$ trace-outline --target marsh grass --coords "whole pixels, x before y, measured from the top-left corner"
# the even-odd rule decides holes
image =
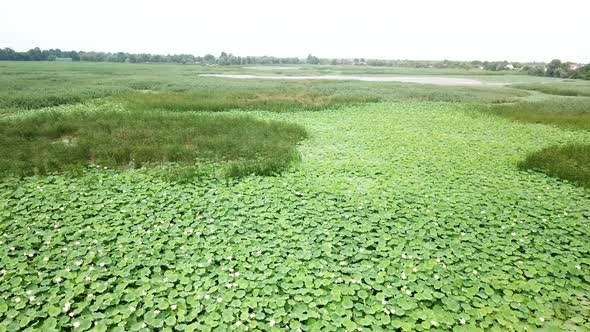
[[[5,62],[0,68],[0,113],[9,113],[15,110],[30,109],[80,103],[98,98],[129,95],[129,103],[169,107],[203,108],[240,107],[256,107],[260,109],[281,110],[291,107],[295,109],[315,109],[369,102],[411,100],[415,101],[490,102],[508,101],[529,94],[524,90],[506,88],[476,87],[455,87],[397,83],[327,81],[296,81],[240,80],[201,77],[197,75],[212,72],[210,67],[200,66],[141,64],[85,63],[18,62]],[[227,67],[218,66],[213,73],[247,73],[248,70],[238,67]],[[145,101],[137,101],[138,92],[153,94],[164,94],[159,101],[153,96]],[[368,68],[357,74],[380,74]],[[430,72],[416,71],[416,75]]]
[[[89,165],[97,165],[109,167],[140,167],[153,164],[172,163],[187,166],[195,165],[199,158],[222,163],[227,167],[224,171],[225,175],[236,176],[255,174],[268,175],[280,172],[299,157],[295,144],[306,137],[306,131],[298,125],[258,120],[250,116],[242,115],[184,113],[160,111],[134,112],[117,111],[83,112],[43,112],[16,120],[0,121],[0,169],[3,175],[23,176],[66,171],[74,171]]]
[[[553,95],[564,96],[583,96],[590,97],[590,82],[586,81],[572,80],[563,80],[556,82],[533,83],[527,84],[517,84],[513,85],[514,88],[527,90],[531,90]]]
[[[480,110],[488,112],[520,122],[535,123],[542,123],[568,129],[590,130],[590,98],[558,98],[539,102],[522,102],[506,104],[488,105],[480,106]]]
[[[233,109],[250,110],[284,111],[303,110],[319,110],[340,105],[348,105],[380,101],[375,97],[349,97],[300,92],[284,93],[271,92],[261,93],[250,93],[235,91],[188,91],[184,92],[171,92],[132,94],[119,97],[115,99],[124,103],[130,110],[158,110],[181,111],[225,111]]]
[[[590,189],[590,144],[569,144],[567,145],[561,145],[551,146],[530,154],[522,161],[518,165],[519,168],[525,170],[532,170],[542,172],[550,176],[559,178],[570,181]]]

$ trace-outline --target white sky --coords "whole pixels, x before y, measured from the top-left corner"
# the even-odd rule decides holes
[[[210,0],[206,1],[172,0],[159,1],[147,0],[0,0],[0,47],[9,47],[21,51],[34,47],[74,50],[169,54],[184,53],[199,55],[211,53],[217,56],[222,51],[239,55],[307,56],[308,52],[320,57],[356,57],[388,59],[549,61],[554,58],[585,63],[590,62],[590,0],[403,0],[366,0],[344,1],[300,0],[289,1],[271,0]]]

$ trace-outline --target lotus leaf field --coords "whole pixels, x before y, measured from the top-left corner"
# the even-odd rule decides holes
[[[4,179],[0,185],[0,331],[374,331],[412,331],[435,330],[473,331],[590,330],[590,194],[585,188],[536,172],[519,170],[517,166],[525,154],[556,144],[590,142],[590,132],[566,130],[542,124],[521,123],[474,110],[469,104],[419,101],[374,103],[323,110],[293,112],[231,111],[227,114],[248,114],[258,119],[283,121],[305,126],[309,137],[298,144],[301,161],[279,176],[249,176],[225,179],[208,174],[188,183],[167,181],[156,169],[89,169],[77,176],[54,175]]]

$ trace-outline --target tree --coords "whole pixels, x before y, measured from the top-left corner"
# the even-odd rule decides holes
[[[307,58],[307,63],[310,64],[320,64],[320,59],[318,57],[314,56],[311,54],[309,54]]]
[[[577,76],[577,78],[586,80],[590,80],[590,64],[588,64],[578,69]]]
[[[560,77],[561,67],[562,69],[562,64],[561,60],[557,59],[553,59],[546,67],[545,76],[552,77]]]
[[[215,56],[210,54],[206,54],[203,58],[204,63],[209,64],[213,64],[217,61],[216,60]]]

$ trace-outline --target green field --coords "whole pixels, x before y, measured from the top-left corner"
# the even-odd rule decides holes
[[[590,331],[590,174],[588,156],[590,141],[590,82],[436,69],[414,70],[336,66],[298,66],[294,69],[119,64],[0,62],[0,331],[429,331]],[[294,75],[326,74],[401,75],[449,75],[515,84],[505,87],[467,87],[345,81],[301,81],[237,80],[197,76],[201,73],[287,74]],[[551,92],[556,90],[578,90],[574,96]]]

